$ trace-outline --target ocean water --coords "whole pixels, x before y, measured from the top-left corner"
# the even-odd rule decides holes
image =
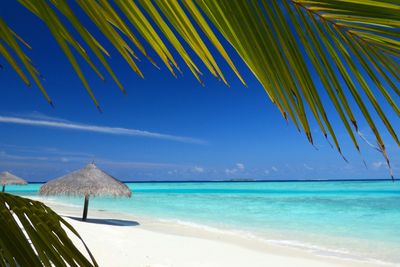
[[[211,229],[235,232],[266,242],[303,249],[320,255],[386,263],[400,266],[400,182],[382,181],[362,181],[352,182],[325,181],[321,182],[243,182],[163,183],[126,183],[133,191],[132,199],[94,198],[90,200],[89,215],[91,209],[101,209],[154,217],[163,220],[171,220],[184,224]],[[25,186],[8,186],[7,191],[26,196],[36,195],[41,184],[32,184]],[[50,199],[76,205],[83,205],[83,199],[70,197],[51,197]]]

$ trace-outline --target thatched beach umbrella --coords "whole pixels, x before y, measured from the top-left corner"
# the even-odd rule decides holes
[[[0,183],[2,186],[2,192],[5,192],[5,186],[9,184],[18,185],[23,185],[27,184],[27,181],[12,174],[8,172],[1,172],[0,175]]]
[[[85,196],[83,216],[82,220],[86,222],[89,199],[90,196],[103,196],[126,197],[131,197],[132,192],[126,185],[99,169],[96,165],[92,163],[81,169],[56,179],[49,181],[42,186],[39,191],[39,195],[54,195]]]

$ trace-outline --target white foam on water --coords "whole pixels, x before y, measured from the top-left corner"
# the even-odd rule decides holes
[[[209,225],[176,219],[164,219],[158,218],[157,220],[161,222],[177,224],[188,227],[206,231],[212,233],[227,235],[253,240],[276,246],[293,248],[311,253],[318,256],[358,262],[363,262],[383,265],[392,266],[399,266],[398,263],[392,263],[373,258],[365,257],[357,255],[346,249],[334,249],[299,241],[300,240],[282,239],[273,239],[267,238],[250,231],[228,228],[224,229]]]

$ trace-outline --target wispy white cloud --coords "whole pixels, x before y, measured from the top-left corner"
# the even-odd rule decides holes
[[[16,145],[4,144],[0,143],[0,151],[12,151],[15,153],[19,153],[19,154],[23,153],[24,155],[37,154],[46,155],[46,157],[54,157],[54,155],[58,156],[69,157],[94,158],[94,154],[87,153],[85,152],[67,151],[52,147],[34,146],[24,146]]]
[[[383,167],[387,167],[387,164],[383,161],[376,161],[372,163],[372,168],[375,170],[377,170]]]
[[[167,163],[149,162],[132,161],[114,160],[103,158],[98,158],[91,156],[79,156],[61,155],[62,151],[57,151],[61,154],[59,156],[45,155],[21,155],[7,152],[7,151],[0,150],[0,161],[7,161],[8,164],[23,164],[27,163],[39,165],[46,164],[50,165],[59,164],[66,165],[64,164],[72,163],[78,166],[82,166],[93,161],[97,164],[108,168],[129,170],[130,169],[164,169],[173,168],[194,169],[199,167],[188,166],[184,165]]]
[[[81,168],[93,160],[86,158],[77,159],[69,157],[59,157],[21,156],[4,152],[0,152],[0,169],[14,172],[28,179],[41,181],[53,178]],[[97,158],[94,162],[101,168],[123,180],[136,179],[142,180],[151,179],[163,179],[162,174],[168,171],[174,178],[179,176],[186,177],[186,174],[196,174],[192,170],[194,166],[160,162],[125,161],[113,159]]]
[[[235,174],[239,172],[243,172],[245,169],[245,165],[242,163],[236,163],[234,168],[229,168],[225,169],[225,174],[230,175]]]
[[[22,156],[18,155],[10,154],[5,151],[0,151],[0,159],[15,160],[35,160],[46,161],[50,159],[48,157],[40,156]]]
[[[310,166],[305,163],[304,162],[303,167],[307,170],[311,170],[309,171],[314,170],[314,168]]]
[[[172,175],[177,173],[179,171],[175,170],[171,170],[167,172],[169,175]]]
[[[204,168],[203,167],[195,166],[192,170],[194,171],[192,172],[199,173],[203,173],[204,172]]]
[[[238,170],[234,168],[235,169],[225,169],[225,173],[228,175],[234,174],[237,173]]]
[[[8,114],[12,117],[20,117],[29,118],[33,119],[50,121],[65,122],[69,122],[68,120],[57,117],[52,117],[37,111],[34,111],[25,113],[14,114],[16,113]]]
[[[238,170],[244,170],[245,169],[245,165],[242,163],[236,163],[236,166]]]
[[[188,137],[171,135],[128,128],[113,127],[92,125],[88,124],[83,124],[74,122],[66,121],[50,120],[46,120],[31,118],[26,118],[10,116],[0,116],[0,123],[6,123],[23,125],[27,125],[39,127],[46,127],[72,130],[92,132],[108,134],[119,135],[134,136],[151,138],[168,140],[188,143],[203,144],[207,143],[204,140]]]
[[[183,165],[168,163],[149,162],[131,161],[122,161],[114,160],[102,159],[101,159],[94,160],[95,163],[105,167],[119,169],[159,169],[180,168],[188,168],[187,166]]]
[[[279,170],[277,167],[273,166],[271,168],[274,172],[278,172]]]
[[[68,162],[71,160],[69,158],[65,157],[61,157],[61,161],[64,162]]]
[[[56,162],[60,162],[64,163],[69,162],[83,162],[81,163],[90,162],[93,158],[94,157],[69,155],[61,156],[62,155],[57,156],[45,154],[25,155],[27,154],[21,155],[17,154],[8,152],[3,150],[0,150],[0,160],[16,161],[23,162],[29,162],[36,161],[47,162],[53,164]]]

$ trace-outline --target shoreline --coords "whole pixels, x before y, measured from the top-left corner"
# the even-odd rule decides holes
[[[81,207],[60,202],[52,201],[39,197],[33,198],[43,202],[65,218],[80,234],[94,255],[100,266],[142,266],[146,267],[199,266],[248,266],[251,261],[251,266],[284,266],[325,267],[341,266],[356,267],[396,266],[395,264],[367,261],[323,253],[318,254],[306,249],[278,243],[268,242],[256,236],[249,236],[244,232],[219,229],[204,225],[176,221],[102,210],[89,210],[88,222],[80,221],[82,211]],[[147,254],[145,258],[137,255]],[[128,253],[133,249],[133,254]],[[103,237],[99,238],[101,232]]]

